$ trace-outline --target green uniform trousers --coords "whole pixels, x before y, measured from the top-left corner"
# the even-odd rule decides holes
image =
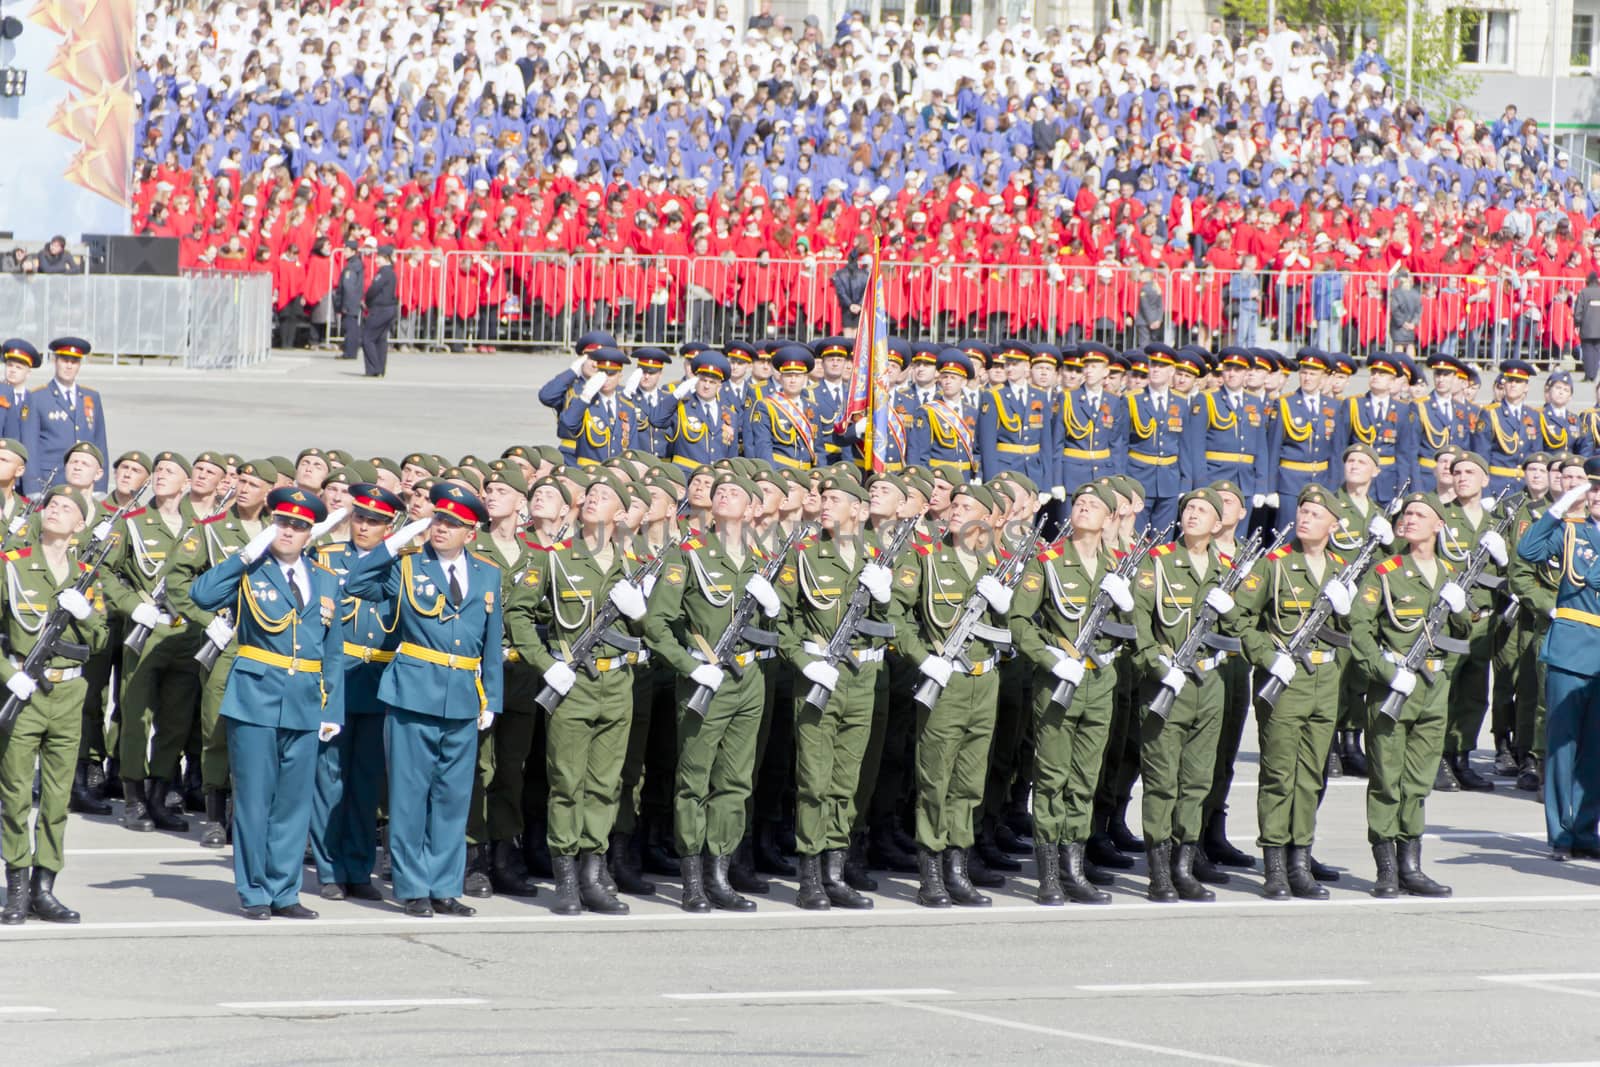
[[[874,726],[881,720],[883,733],[879,758],[873,765],[864,767],[859,789],[862,796],[870,798],[861,805],[871,826],[901,825],[911,795],[917,718],[914,692],[923,677],[914,665],[891,652],[880,675],[880,682],[875,699]]]
[[[0,853],[8,867],[28,868],[34,866],[58,873],[64,866],[64,837],[67,825],[69,800],[79,747],[82,707],[88,685],[82,677],[55,684],[51,692],[37,691],[22,708],[9,735],[0,735]],[[32,834],[29,827],[36,762],[41,784],[37,822]]]
[[[646,793],[658,793],[657,780],[664,774],[670,782],[672,762],[670,743],[663,755],[664,759],[652,759],[662,734],[661,724],[671,724],[675,695],[675,672],[659,662],[649,662],[633,670],[633,712],[621,776],[621,795],[614,832],[630,834],[637,829],[641,813],[646,810]],[[662,810],[671,810],[669,802]]]
[[[237,658],[238,646],[235,641],[222,653],[210,674],[205,680],[201,695],[201,747],[200,758],[203,787],[208,790],[224,790],[229,787],[230,771],[227,731],[220,715],[229,675]]]
[[[852,808],[852,831],[863,831],[872,819],[871,808],[890,735],[889,678],[891,674],[886,662],[878,668],[871,698],[871,717],[865,750],[862,754]],[[903,785],[903,777],[898,781]]]
[[[1216,671],[1203,672],[1198,683],[1191,678],[1173,703],[1168,719],[1164,721],[1147,710],[1160,685],[1144,685],[1139,692],[1141,753],[1140,768],[1143,777],[1142,822],[1147,845],[1173,840],[1181,844],[1198,842],[1202,827],[1202,808],[1211,788],[1223,711],[1224,691],[1222,679]]]
[[[760,661],[760,669],[765,677],[764,710],[757,738],[751,797],[746,806],[746,831],[762,822],[781,823],[786,810],[792,810],[791,776],[794,763],[794,671],[790,665],[773,655]]]
[[[1544,725],[1546,705],[1546,677],[1544,665],[1539,658],[1539,651],[1548,626],[1548,619],[1541,626],[1531,623],[1528,612],[1523,612],[1514,633],[1516,639],[1498,649],[1495,667],[1497,678],[1502,670],[1500,653],[1504,650],[1507,665],[1504,669],[1511,679],[1508,691],[1503,697],[1497,683],[1493,713],[1493,730],[1498,735],[1511,732],[1515,747],[1541,757],[1544,752]]]
[[[173,781],[200,706],[201,668],[192,657],[199,647],[194,632],[174,631],[163,627],[151,633],[141,655],[127,650],[124,656],[118,752],[121,778],[134,781],[152,776]]]
[[[1086,841],[1092,832],[1092,815],[1096,790],[1105,760],[1105,752],[1116,707],[1117,672],[1113,663],[1104,669],[1088,669],[1068,708],[1051,707],[1051,695],[1059,681],[1050,671],[1036,671],[1033,680],[1034,764],[1033,811],[1035,841],[1055,844]]]
[[[1491,667],[1494,657],[1492,638],[1472,639],[1470,653],[1457,657],[1448,674],[1447,723],[1443,752],[1453,754],[1466,754],[1476,747],[1491,693]]]
[[[1137,671],[1126,657],[1119,657],[1115,665],[1117,677],[1113,716],[1101,775],[1095,798],[1095,811],[1102,815],[1108,815],[1131,799],[1132,789],[1141,769],[1139,714],[1135,701],[1138,690],[1136,679]]]
[[[974,840],[974,818],[983,799],[999,686],[999,672],[992,670],[980,675],[953,674],[931,711],[918,705],[915,765],[917,781],[916,821],[915,836],[918,844],[931,851],[970,847]]]
[[[847,847],[855,819],[859,776],[872,731],[874,702],[881,662],[861,663],[858,674],[842,667],[838,684],[822,710],[805,706],[805,695],[811,684],[802,676],[797,676],[793,704],[796,798],[796,841],[799,854],[810,855]]]
[[[632,700],[633,682],[631,668],[618,668],[593,679],[581,673],[573,687],[547,720],[546,773],[548,779],[547,840],[551,856],[572,856],[581,851],[604,852],[615,821],[621,793],[621,775],[633,709]]]
[[[1369,841],[1373,843],[1392,840],[1421,838],[1425,828],[1424,802],[1432,788],[1444,750],[1449,700],[1448,679],[1441,677],[1431,684],[1418,676],[1415,690],[1405,702],[1398,721],[1389,719],[1378,710],[1390,690],[1384,685],[1375,685],[1369,690],[1367,819]]]
[[[1254,686],[1251,664],[1241,656],[1232,656],[1217,668],[1223,682],[1224,696],[1223,714],[1219,734],[1217,757],[1211,787],[1203,807],[1203,819],[1208,821],[1219,812],[1226,810],[1226,802],[1234,777],[1234,767],[1253,700]]]
[[[1257,716],[1260,749],[1257,796],[1259,834],[1256,842],[1261,846],[1310,846],[1314,840],[1316,818],[1328,752],[1336,729],[1343,672],[1337,662],[1329,662],[1309,673],[1301,666],[1272,709],[1260,703]]]
[[[120,672],[114,670],[124,632],[124,620],[121,616],[113,615],[108,617],[109,636],[106,648],[94,654],[84,665],[84,677],[87,683],[87,691],[81,712],[82,718],[79,752],[80,760],[100,760],[117,750],[111,746],[115,731],[108,731],[106,721],[107,708],[120,702],[113,698],[120,680]]]
[[[1352,670],[1343,670],[1339,698],[1337,730],[1365,731],[1367,727],[1367,713],[1368,683],[1363,671]]]
[[[493,727],[479,736],[479,752],[474,781],[474,794],[467,825],[467,839],[470,844],[515,840],[523,831],[523,794],[526,778],[526,769],[538,717],[544,714],[534,701],[543,681],[539,673],[526,665],[509,663],[504,666],[503,711],[496,717]]]
[[[1025,738],[1034,709],[1031,690],[1034,672],[1032,663],[1026,657],[1015,655],[1000,661],[998,666],[999,680],[994,733],[990,749],[989,764],[979,818],[999,817],[1004,811],[1011,794],[1011,788],[1022,767],[1021,761]]]
[[[753,781],[757,739],[764,712],[765,673],[752,665],[741,678],[728,671],[701,718],[685,707],[698,686],[683,675],[678,681],[678,761],[674,802],[676,848],[680,856],[694,856],[706,850],[713,855],[731,855],[742,840]]]

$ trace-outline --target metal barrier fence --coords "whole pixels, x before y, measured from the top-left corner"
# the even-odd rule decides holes
[[[1304,344],[1363,358],[1375,350],[1441,351],[1483,363],[1517,356],[1548,365],[1577,348],[1572,309],[1582,274],[1547,277],[1514,274],[1366,272],[1307,267],[1248,273],[1205,266],[932,264],[887,260],[883,263],[889,323],[899,337],[937,342],[1018,337],[1059,344],[1093,338],[1121,351],[1156,340],[1174,344],[1269,346],[1292,352]],[[626,346],[674,346],[688,340],[814,338],[842,332],[844,311],[832,281],[844,264],[834,260],[619,255],[564,255],[415,250],[398,253],[396,269],[401,315],[391,342],[450,350],[565,348],[587,330],[608,329]],[[339,316],[329,316],[328,340],[342,338]],[[328,261],[335,284],[340,262]]]
[[[272,314],[272,279],[266,274],[208,273],[171,277],[89,275],[0,274],[0,319],[6,333],[45,340],[69,334],[89,339],[96,354],[114,358],[178,357],[186,367],[213,369],[240,367],[264,361],[270,353]]]

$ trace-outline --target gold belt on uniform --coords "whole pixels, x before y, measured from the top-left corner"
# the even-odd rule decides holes
[[[1178,456],[1158,456],[1131,450],[1127,454],[1130,459],[1137,460],[1148,465],[1161,466],[1169,466],[1177,463]]]
[[[1255,456],[1245,453],[1207,450],[1204,457],[1207,461],[1221,463],[1254,463]]]
[[[364,663],[376,662],[383,663],[391,662],[395,657],[395,652],[356,644],[346,641],[343,645],[343,651],[345,655],[360,659]]]
[[[1490,465],[1489,472],[1492,476],[1521,479],[1524,473],[1520,468],[1499,466]]]
[[[1321,473],[1327,470],[1329,465],[1327,459],[1313,462],[1303,461],[1280,461],[1279,466],[1284,469],[1299,472]]]
[[[1024,444],[1000,442],[995,445],[997,452],[1029,455],[1038,453],[1040,447],[1038,443]]]
[[[1111,449],[1093,449],[1063,448],[1063,454],[1066,458],[1079,460],[1094,461],[1109,459],[1111,454]]]
[[[1555,619],[1573,621],[1600,628],[1600,615],[1595,614],[1568,607],[1556,607],[1555,612]]]
[[[481,666],[481,658],[457,655],[443,652],[408,642],[402,642],[397,650],[400,654],[432,664],[460,670],[475,671]]]
[[[263,663],[267,665],[287,670],[290,674],[300,671],[320,672],[322,665],[320,660],[284,655],[254,646],[240,645],[237,653],[239,658]]]
[[[629,652],[618,656],[597,658],[593,660],[594,669],[600,673],[606,673],[623,667],[645,663],[648,659],[648,652],[642,650],[638,652]]]

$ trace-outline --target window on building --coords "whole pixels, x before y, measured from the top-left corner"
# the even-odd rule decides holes
[[[1458,58],[1461,63],[1467,64],[1504,67],[1510,64],[1511,24],[1512,12],[1458,9],[1454,12],[1459,28],[1459,43]]]
[[[1588,69],[1593,66],[1596,22],[1594,13],[1573,12],[1569,61],[1570,67]]]

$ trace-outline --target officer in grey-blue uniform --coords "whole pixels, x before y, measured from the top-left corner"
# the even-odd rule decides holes
[[[1415,417],[1392,393],[1405,373],[1404,358],[1391,353],[1375,352],[1366,360],[1372,387],[1365,395],[1344,398],[1342,422],[1347,436],[1340,450],[1358,443],[1370,446],[1378,457],[1379,472],[1369,491],[1373,501],[1386,507],[1397,495],[1401,481],[1411,476],[1417,449]]]
[[[1007,381],[1002,385],[992,386],[980,392],[977,435],[982,480],[987,481],[1004,472],[1026,475],[1037,486],[1049,489],[1056,473],[1058,444],[1055,435],[1049,393],[1030,385],[1029,378],[1034,351],[1033,345],[1017,339],[1007,339],[997,346],[996,358],[1004,360],[1007,370]]]
[[[332,740],[344,723],[343,624],[339,610],[339,578],[306,554],[314,525],[328,517],[324,503],[301,487],[284,487],[269,493],[267,509],[273,521],[237,552],[197,576],[188,590],[194,604],[207,611],[235,608],[238,649],[219,714],[225,726],[234,794],[234,872],[241,905],[246,917],[314,919],[318,914],[299,903],[304,848],[310,825],[318,740]]]
[[[914,465],[928,467],[956,486],[976,478],[976,434],[977,408],[966,396],[965,387],[973,375],[972,363],[966,352],[958,348],[941,349],[936,360],[938,382],[933,396],[915,411],[908,435],[908,461]]]
[[[656,426],[664,431],[671,459],[688,472],[722,459],[739,455],[743,416],[736,404],[724,399],[722,391],[729,374],[729,359],[715,350],[703,350],[691,357],[689,364],[691,376],[674,389],[675,404],[658,415]]]
[[[1125,402],[1104,388],[1114,351],[1099,342],[1088,341],[1077,345],[1075,356],[1084,368],[1085,384],[1060,397],[1055,415],[1057,437],[1061,444],[1058,469],[1049,485],[1062,488],[1064,494],[1087,482],[1123,472],[1127,432],[1127,408]]]
[[[55,375],[49,383],[32,392],[26,419],[22,419],[21,440],[33,461],[24,474],[25,494],[31,497],[65,480],[61,470],[67,450],[77,442],[94,443],[102,457],[107,455],[105,408],[97,391],[76,384],[83,359],[92,351],[89,343],[81,338],[63,337],[51,342],[48,347],[55,362]],[[97,492],[104,492],[108,485],[104,469],[94,485]],[[47,482],[53,469],[56,477]]]
[[[571,440],[574,462],[580,466],[593,466],[614,458],[635,446],[635,434],[641,420],[640,410],[621,390],[621,372],[630,360],[620,349],[603,347],[590,352],[587,357],[595,366],[596,372],[579,390],[571,395],[558,420],[558,434],[561,440]]]
[[[1188,402],[1170,389],[1179,353],[1173,347],[1153,341],[1144,347],[1148,358],[1148,388],[1126,396],[1127,433],[1126,474],[1136,479],[1144,490],[1148,519],[1158,530],[1176,522],[1178,499],[1186,489],[1181,470],[1184,434],[1188,416]]]
[[[33,345],[21,338],[10,338],[0,342],[0,356],[6,366],[6,384],[0,388],[0,437],[20,441],[23,421],[31,407],[31,403],[25,381],[27,373],[41,364],[41,357]],[[12,380],[13,372],[19,376],[15,384]]]
[[[1526,404],[1530,381],[1537,372],[1531,364],[1518,358],[1501,362],[1500,372],[1505,388],[1505,399],[1485,406],[1472,450],[1488,459],[1490,479],[1489,495],[1499,494],[1506,487],[1522,483],[1522,466],[1528,456],[1543,449],[1539,426],[1539,410]]]
[[[668,453],[665,432],[656,424],[677,405],[670,391],[662,386],[662,378],[665,366],[671,362],[671,355],[662,349],[654,347],[640,347],[631,354],[637,369],[630,374],[623,391],[627,399],[632,402],[637,410],[638,418],[632,429],[632,447],[664,459]]]
[[[574,343],[577,356],[569,367],[558,374],[538,390],[539,402],[554,412],[558,418],[566,408],[571,398],[583,387],[585,380],[583,373],[584,364],[592,352],[602,348],[617,348],[617,342],[612,335],[604,331],[591,331],[580,336]],[[563,435],[558,435],[558,446],[566,463],[575,463],[574,440]]]
[[[1268,471],[1276,471],[1266,504],[1276,507],[1275,528],[1280,530],[1294,523],[1300,491],[1312,482],[1336,490],[1342,480],[1342,467],[1335,458],[1342,456],[1344,433],[1342,409],[1325,387],[1337,358],[1307,345],[1297,351],[1299,388],[1277,401],[1275,425],[1269,437]]]

